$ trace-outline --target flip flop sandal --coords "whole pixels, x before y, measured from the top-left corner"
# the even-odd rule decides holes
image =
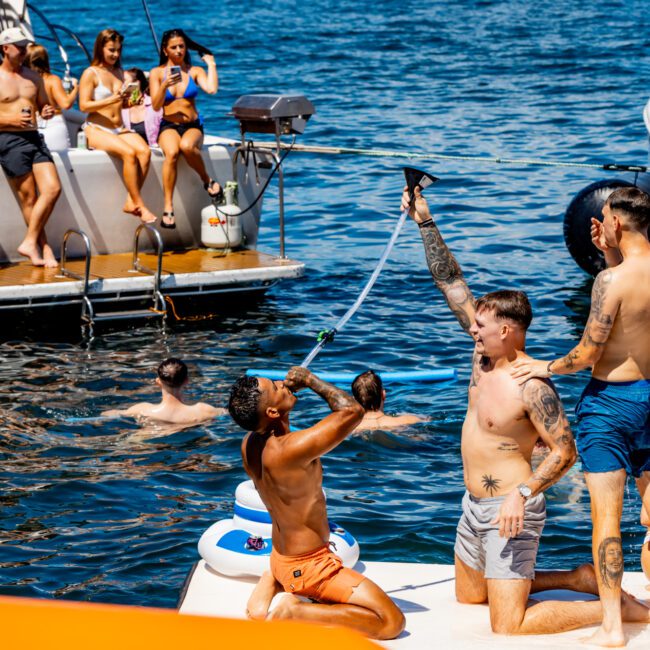
[[[222,202],[224,197],[223,188],[215,180],[211,179],[208,183],[204,183],[204,188],[208,193],[212,200],[216,202]],[[210,191],[215,184],[219,185],[219,190],[216,194],[212,194]]]
[[[162,216],[160,224],[160,228],[171,229],[176,229],[175,216],[173,211],[169,212],[165,211]],[[165,218],[172,221],[166,223]]]

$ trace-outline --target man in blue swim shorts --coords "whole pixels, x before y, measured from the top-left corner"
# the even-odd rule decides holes
[[[636,187],[616,189],[609,197],[602,210],[603,222],[592,219],[592,241],[604,254],[608,267],[597,276],[593,286],[591,310],[581,341],[563,358],[550,361],[517,360],[513,376],[522,382],[534,377],[548,377],[552,374],[568,374],[592,367],[592,377],[577,406],[577,443],[591,499],[593,530],[593,554],[603,611],[603,622],[591,639],[592,643],[605,646],[620,646],[625,644],[621,618],[621,583],[623,575],[623,558],[620,527],[624,490],[628,473],[635,478],[642,500],[642,513],[650,513],[650,337],[647,332],[650,321],[650,243],[647,238],[650,221],[650,196]]]
[[[455,545],[455,591],[457,601],[464,604],[488,604],[491,629],[498,634],[513,635],[557,633],[602,622],[602,608],[599,601],[553,601],[531,602],[530,593],[553,589],[566,589],[597,594],[598,587],[593,566],[585,565],[571,571],[537,571],[535,567],[538,547],[546,517],[544,492],[566,473],[576,458],[574,438],[557,393],[549,379],[532,378],[522,386],[512,377],[512,365],[517,359],[526,358],[526,333],[533,316],[529,300],[523,292],[511,290],[494,291],[475,299],[456,260],[443,238],[424,199],[416,187],[414,206],[407,189],[403,193],[401,208],[410,214],[419,227],[428,266],[434,281],[461,327],[473,339],[472,366],[466,415],[461,434],[461,451],[465,492]],[[650,623],[650,608],[624,594],[623,615],[626,621]],[[534,470],[531,463],[533,450],[539,437],[549,447],[548,454]]]

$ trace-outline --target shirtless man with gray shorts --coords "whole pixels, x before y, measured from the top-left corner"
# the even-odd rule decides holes
[[[492,630],[501,634],[549,634],[598,623],[603,619],[600,601],[580,602],[543,601],[527,605],[530,592],[560,588],[597,594],[596,576],[590,564],[571,571],[535,572],[536,555],[546,515],[543,492],[561,478],[576,460],[574,440],[557,393],[549,379],[532,379],[521,385],[511,375],[512,363],[525,357],[526,331],[532,319],[532,311],[526,295],[519,291],[495,291],[475,300],[456,261],[443,239],[420,192],[416,188],[414,204],[410,206],[408,190],[402,196],[402,209],[408,211],[419,226],[428,265],[434,280],[464,331],[475,340],[466,417],[462,428],[461,449],[466,489],[455,548],[456,596],[460,603],[488,603]],[[622,606],[625,621],[650,622],[650,609],[623,593]],[[551,451],[533,473],[531,465],[532,449],[540,436]]]

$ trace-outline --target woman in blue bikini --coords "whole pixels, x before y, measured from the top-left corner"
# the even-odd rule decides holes
[[[150,71],[150,92],[153,110],[163,109],[158,142],[165,155],[163,171],[164,209],[161,226],[167,228],[176,228],[173,207],[173,194],[176,181],[178,160],[180,153],[200,177],[205,189],[211,197],[218,198],[222,195],[222,187],[207,174],[201,151],[203,136],[203,121],[197,110],[195,101],[199,88],[209,94],[216,94],[218,85],[216,64],[212,52],[192,41],[181,29],[167,30],[162,38],[159,66]],[[201,59],[207,64],[207,72],[202,68],[191,64],[189,49],[197,50]]]

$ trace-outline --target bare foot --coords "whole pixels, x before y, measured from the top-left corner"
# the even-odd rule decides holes
[[[58,268],[59,264],[56,258],[52,249],[48,244],[43,245],[43,252],[44,266],[48,268]]]
[[[626,622],[633,622],[650,623],[650,608],[643,602],[637,599],[625,592],[622,593],[621,601],[622,619]]]
[[[602,627],[599,627],[597,631],[590,637],[581,638],[582,643],[604,647],[621,647],[625,646],[625,635],[621,632],[605,632]]]
[[[140,207],[136,206],[132,199],[130,195],[127,195],[126,201],[123,207],[123,212],[135,215],[139,217],[140,215]]]
[[[26,245],[24,241],[17,249],[18,253],[23,256],[28,257],[34,266],[45,266],[46,262],[41,255],[38,247],[34,244],[27,244]]]
[[[265,571],[260,578],[249,599],[247,605],[247,616],[254,620],[264,620],[267,616],[269,608],[274,596],[282,590],[281,586],[275,579],[270,571]]]
[[[280,601],[276,607],[268,614],[267,619],[272,620],[284,619],[284,620],[293,618],[296,607],[301,601],[295,596],[291,594],[286,594]]]
[[[148,224],[153,223],[157,221],[157,217],[143,205],[141,206],[136,206],[136,208],[139,212],[137,214],[142,222],[143,223]],[[132,214],[136,214],[135,212]]]

